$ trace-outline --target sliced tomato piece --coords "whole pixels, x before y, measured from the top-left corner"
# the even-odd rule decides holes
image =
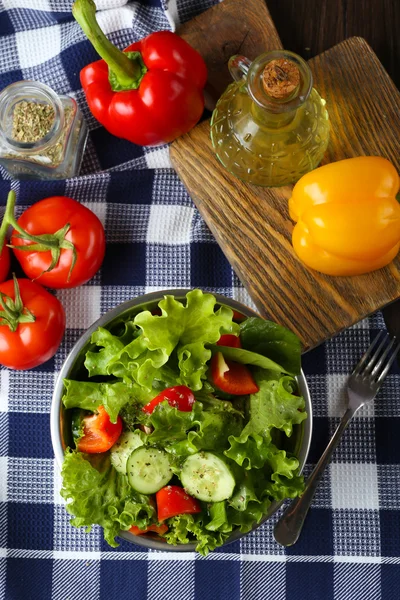
[[[254,380],[250,371],[245,365],[225,359],[222,353],[218,352],[212,357],[210,365],[211,369],[211,377],[214,384],[222,391],[234,395],[244,395],[258,392],[259,388]]]
[[[190,412],[195,401],[194,393],[187,386],[181,385],[167,388],[142,408],[143,412],[150,414],[154,411],[155,407],[163,401],[167,401],[169,405],[176,408],[181,411]]]
[[[184,489],[175,485],[167,485],[156,493],[157,508],[158,520],[161,522],[167,519],[180,514],[193,514],[201,512],[201,505],[196,499],[186,493]]]
[[[77,442],[77,447],[79,451],[86,453],[100,453],[108,451],[116,442],[121,435],[123,426],[122,420],[119,416],[115,424],[111,422],[108,414],[101,404],[95,414],[84,417],[83,422],[83,430],[84,434]]]
[[[239,336],[237,336],[233,334],[222,334],[220,338],[217,343],[217,345],[237,348],[241,348],[241,344]]]
[[[144,534],[148,532],[153,532],[158,534],[161,535],[165,534],[168,530],[168,526],[165,524],[161,524],[159,525],[155,524],[151,524],[145,529],[139,529],[137,526],[133,526],[128,530],[135,535],[140,535]]]

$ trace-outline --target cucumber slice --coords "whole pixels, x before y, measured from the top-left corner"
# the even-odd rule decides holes
[[[217,502],[228,499],[232,496],[235,485],[235,480],[230,470],[224,461],[216,455],[209,452],[200,452],[188,457],[183,465],[180,477],[183,486],[188,493],[198,499],[207,502]]]
[[[139,447],[143,446],[143,441],[141,440],[139,432],[135,431],[125,431],[111,449],[110,454],[111,462],[115,469],[122,474],[126,474],[127,468],[127,460],[132,452]]]
[[[130,455],[127,461],[127,472],[128,480],[132,488],[141,493],[146,494],[152,494],[158,491],[168,483],[173,475],[168,456],[166,452],[153,448],[142,446],[133,451]]]

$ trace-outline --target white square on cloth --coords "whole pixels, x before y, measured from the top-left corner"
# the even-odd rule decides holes
[[[32,4],[32,0],[2,0],[2,6],[4,10],[7,10],[21,8],[33,9],[43,11],[51,11],[52,9],[50,0],[35,0],[33,8]]]
[[[379,501],[378,480],[377,465],[372,463],[332,463],[330,467],[331,483],[332,509],[372,509],[379,510]]]
[[[0,459],[0,502],[6,502],[8,494],[7,487],[8,487],[7,483],[8,479],[7,475],[8,473],[8,456],[1,456]]]
[[[348,374],[332,373],[326,375],[327,396],[328,414],[329,417],[342,417],[346,409],[347,403],[346,383],[348,378]],[[375,403],[371,402],[363,406],[357,413],[357,417],[368,417],[373,418],[374,416],[375,408],[374,410]]]
[[[86,329],[90,326],[100,317],[101,311],[101,286],[93,285],[89,285],[70,289],[57,290],[57,297],[64,306],[66,315],[66,329]]]
[[[150,149],[145,149],[145,155],[146,161],[148,168],[152,169],[163,168],[170,168],[172,167],[169,154],[169,150],[168,146],[164,146],[160,148]]]
[[[55,24],[51,26],[27,31],[22,31],[15,33],[20,64],[21,69],[29,68],[44,62],[58,55],[61,50],[61,30],[60,26]]]
[[[2,369],[0,372],[0,412],[7,412],[8,410],[9,384],[10,376],[10,371],[7,369]]]
[[[185,206],[163,205],[153,205],[151,206],[146,243],[156,243],[172,245],[183,244],[190,244],[191,225],[194,214],[194,208]]]

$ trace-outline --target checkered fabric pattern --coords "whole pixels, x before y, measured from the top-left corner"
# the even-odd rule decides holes
[[[158,289],[199,287],[252,304],[170,165],[168,148],[142,148],[110,136],[90,115],[79,82],[79,70],[97,56],[70,15],[71,0],[0,0],[0,89],[15,81],[28,78],[45,82],[57,92],[71,94],[80,104],[91,131],[80,177],[66,181],[11,183],[18,193],[18,211],[49,195],[64,194],[75,198],[94,210],[106,227],[108,249],[102,270],[84,287],[56,292],[66,309],[68,327],[61,347],[53,359],[32,372],[0,371],[0,600],[119,600],[124,597],[147,600],[398,600],[400,595],[400,371],[394,367],[374,405],[362,411],[349,428],[319,488],[299,542],[288,551],[273,540],[274,518],[246,537],[203,558],[192,554],[153,552],[123,541],[116,550],[107,546],[97,525],[89,535],[71,527],[60,494],[60,478],[50,442],[49,414],[53,383],[67,354],[84,330],[103,313],[131,297]],[[378,330],[385,327],[380,313],[367,319],[304,356],[303,365],[313,398],[314,434],[306,473],[310,471],[325,447],[344,409],[343,385],[347,375]],[[137,2],[122,0],[97,0],[100,24],[113,42],[122,47],[154,30],[172,28],[213,4],[216,0],[152,0]],[[3,170],[0,185],[0,198],[3,205],[11,184]]]

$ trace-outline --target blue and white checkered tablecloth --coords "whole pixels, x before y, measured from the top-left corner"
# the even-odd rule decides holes
[[[274,519],[241,540],[203,558],[192,554],[150,552],[123,541],[117,550],[107,546],[98,527],[89,534],[71,527],[59,493],[60,479],[50,442],[49,413],[53,384],[66,355],[83,331],[104,312],[131,297],[153,290],[196,286],[252,304],[170,165],[167,147],[141,148],[111,136],[90,116],[79,81],[79,69],[98,57],[71,16],[71,0],[0,0],[0,89],[23,78],[45,82],[57,92],[71,94],[80,104],[91,131],[80,178],[65,181],[11,184],[17,190],[19,210],[42,198],[57,194],[69,195],[89,206],[105,224],[108,248],[102,270],[84,287],[56,292],[66,309],[67,331],[61,347],[52,360],[31,372],[0,371],[0,599],[25,600],[193,600],[399,600],[400,594],[400,370],[393,370],[374,405],[362,411],[350,427],[318,491],[300,541],[287,551],[273,540]],[[316,462],[338,422],[344,407],[343,385],[347,375],[379,328],[385,327],[380,313],[367,319],[304,356],[303,365],[312,394],[315,426],[307,473]],[[172,28],[212,5],[217,0],[141,0],[97,0],[100,24],[113,42],[121,48],[155,30]],[[11,183],[3,170],[0,185],[0,201],[3,206]]]

